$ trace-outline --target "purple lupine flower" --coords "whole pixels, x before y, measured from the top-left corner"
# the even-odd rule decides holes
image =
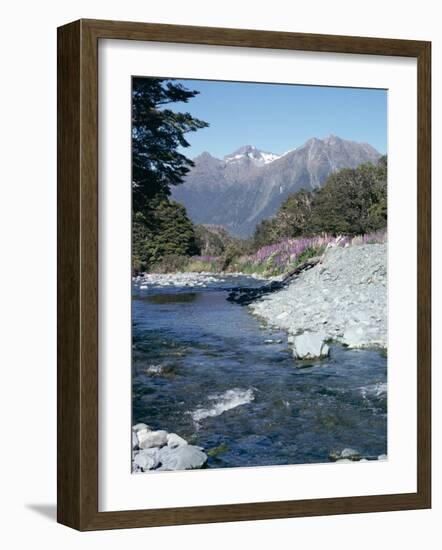
[[[256,266],[260,266],[271,260],[273,266],[281,270],[288,267],[291,264],[306,250],[311,248],[316,249],[320,249],[330,245],[338,246],[342,247],[351,245],[371,243],[385,243],[387,238],[385,229],[371,233],[351,238],[351,237],[344,235],[337,237],[331,236],[326,234],[312,237],[288,238],[284,239],[277,243],[262,247],[252,255],[242,257],[240,260],[241,265]]]

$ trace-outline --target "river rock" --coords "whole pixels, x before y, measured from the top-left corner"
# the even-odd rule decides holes
[[[132,431],[135,432],[136,432],[147,429],[149,431],[150,431],[150,427],[143,423],[138,423],[132,427]]]
[[[357,326],[353,325],[347,327],[344,332],[342,339],[342,343],[346,346],[352,348],[356,348],[363,347],[365,343],[364,330],[363,326]]]
[[[132,427],[132,444],[134,449],[134,445],[135,443],[136,445],[135,446],[140,446],[141,442],[147,437],[147,434],[151,432],[151,431],[150,427],[143,423],[138,423]]]
[[[293,354],[296,359],[313,359],[325,357],[329,355],[329,347],[325,342],[325,337],[324,333],[319,333],[305,332],[305,333],[295,336],[291,339],[293,343]]]
[[[161,465],[157,470],[179,470],[198,469],[203,467],[206,463],[208,459],[207,455],[197,447],[190,445],[181,445],[174,448],[167,446],[164,447],[159,450],[159,458]]]
[[[137,434],[139,441],[139,445],[140,449],[146,449],[154,447],[161,447],[167,444],[167,432],[163,430],[156,431],[151,431],[144,434],[144,431],[140,441],[139,432]]]
[[[134,283],[139,285],[140,290],[145,290],[152,287],[205,287],[214,282],[222,282],[225,280],[214,276],[214,273],[204,272],[199,273],[189,272],[178,272],[176,273],[146,273],[133,279]]]
[[[169,433],[167,436],[167,445],[172,448],[175,448],[183,445],[187,445],[187,441],[178,435],[174,433]]]
[[[133,459],[133,463],[135,467],[134,470],[137,470],[136,466],[143,471],[154,470],[160,463],[159,450],[155,448],[150,448],[142,450],[135,454]]]
[[[360,453],[356,450],[349,448],[345,448],[342,450],[332,450],[329,454],[329,458],[333,461],[342,461],[346,460],[353,461],[360,461],[362,457]]]

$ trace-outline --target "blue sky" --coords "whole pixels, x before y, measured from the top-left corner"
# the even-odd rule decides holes
[[[183,151],[191,159],[205,150],[219,159],[243,145],[253,145],[262,150],[277,153],[282,153],[301,145],[311,137],[323,138],[331,134],[347,139],[369,143],[381,153],[387,153],[387,90],[292,85],[188,80],[178,80],[187,88],[200,91],[199,95],[190,100],[187,104],[179,103],[168,107],[176,110],[189,112],[194,116],[209,122],[210,127],[185,135],[191,146]]]

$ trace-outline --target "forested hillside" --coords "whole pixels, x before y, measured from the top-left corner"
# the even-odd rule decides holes
[[[330,175],[322,188],[310,192],[302,190],[289,196],[273,218],[262,221],[256,228],[253,239],[255,247],[276,243],[282,239],[322,234],[355,236],[373,232],[387,227],[387,157],[383,156],[376,164],[366,163],[354,169],[343,169]]]

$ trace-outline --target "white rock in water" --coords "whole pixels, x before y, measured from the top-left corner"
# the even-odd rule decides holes
[[[293,354],[296,359],[313,359],[325,357],[329,355],[329,347],[325,342],[325,334],[320,332],[312,333],[314,332],[306,332],[293,338]]]
[[[346,448],[341,451],[341,458],[345,459],[358,460],[362,457],[361,456],[359,452],[353,449],[349,448]]]
[[[132,427],[132,431],[135,432],[137,432],[145,429],[150,430],[149,426],[143,423],[138,423]]]
[[[170,433],[167,437],[167,445],[172,448],[175,448],[183,445],[187,445],[187,441],[178,435],[174,433]]]
[[[378,460],[382,460],[381,461],[389,459],[387,458],[389,457],[385,454],[382,454],[378,456]]]
[[[354,325],[346,328],[344,332],[342,340],[343,344],[351,348],[355,348],[362,347],[365,342],[364,333],[364,329],[360,326],[354,326]]]
[[[136,454],[133,460],[133,464],[137,466],[144,471],[151,470],[157,467],[160,463],[159,451],[155,448],[148,449],[142,450]]]
[[[132,449],[136,449],[138,446],[138,438],[135,432],[132,432]]]
[[[136,442],[139,447],[141,443],[147,436],[147,434],[151,432],[151,431],[150,427],[143,423],[139,423],[132,427],[132,435],[133,433],[132,439],[133,449],[134,447],[134,441],[136,438]]]
[[[356,450],[349,448],[345,448],[341,451],[337,450],[332,450],[329,455],[330,459],[334,461],[342,461],[346,460],[355,461],[361,461],[361,454]]]
[[[179,470],[198,469],[205,465],[208,459],[207,455],[197,447],[190,445],[182,445],[174,448],[167,446],[159,450],[159,459],[162,465],[157,469],[162,470]]]
[[[159,430],[157,431],[151,431],[144,434],[144,432],[141,441],[139,435],[139,431],[137,434],[139,441],[139,445],[140,449],[146,449],[154,447],[161,447],[167,444],[167,432],[163,430]]]

